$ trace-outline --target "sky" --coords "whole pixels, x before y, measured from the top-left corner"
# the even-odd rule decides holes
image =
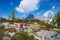
[[[35,16],[35,20],[36,18],[40,19],[44,19],[46,20],[49,19],[53,19],[51,18],[55,16],[54,15],[58,12],[60,12],[60,0],[0,0],[0,17],[8,18],[8,14],[10,14],[13,8],[15,10],[15,14],[17,18],[22,18],[23,16],[26,17],[30,14],[33,14]]]

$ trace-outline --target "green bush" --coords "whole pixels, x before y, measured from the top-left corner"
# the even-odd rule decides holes
[[[4,25],[2,26],[0,26],[0,29],[4,29]]]
[[[16,33],[11,39],[12,40],[34,40],[34,36],[33,35],[29,36],[27,32],[18,32],[20,33]]]

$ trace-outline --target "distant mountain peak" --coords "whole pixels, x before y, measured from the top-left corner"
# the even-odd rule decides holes
[[[26,20],[30,20],[34,19],[34,15],[33,14],[29,14],[26,18],[23,19]]]

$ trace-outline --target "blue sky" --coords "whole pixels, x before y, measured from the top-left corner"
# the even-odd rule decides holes
[[[23,17],[21,16],[26,16],[25,17],[30,14],[32,14],[36,16],[43,17],[44,16],[45,17],[49,17],[46,15],[49,15],[49,13],[54,14],[52,16],[58,12],[59,10],[60,12],[60,0],[0,0],[0,17],[8,18],[8,14],[11,13],[12,9],[15,9],[15,13],[16,17],[21,18]],[[24,14],[25,14],[26,15],[24,15]]]

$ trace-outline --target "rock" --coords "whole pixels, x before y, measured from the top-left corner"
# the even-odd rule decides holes
[[[55,37],[57,34],[57,32],[53,31],[42,30],[38,32],[37,33],[37,37],[38,35],[41,39],[42,40],[48,40],[55,39],[51,37],[51,36]]]
[[[60,34],[59,34],[55,37],[58,39],[60,39]]]
[[[1,40],[10,40],[10,37],[3,37],[3,39]]]
[[[5,35],[9,35],[11,37],[16,33],[14,32],[9,32],[7,31],[3,34]]]
[[[10,34],[11,38],[15,33],[15,32],[10,33],[12,32],[8,33],[9,36]]]

